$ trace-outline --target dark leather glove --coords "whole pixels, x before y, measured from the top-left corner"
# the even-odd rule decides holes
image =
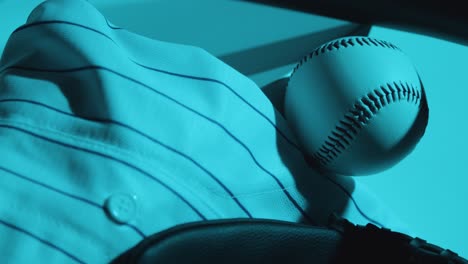
[[[337,263],[377,263],[428,264],[449,264],[468,263],[468,261],[451,251],[429,243],[419,238],[414,238],[402,233],[392,231],[385,228],[380,228],[372,224],[368,224],[364,226],[355,225],[345,219],[332,215],[330,219],[329,227],[334,230],[338,231],[342,236]]]
[[[419,238],[413,238],[404,234],[377,227],[371,224],[364,226],[355,225],[348,221],[333,215],[330,220],[329,228],[312,226],[274,220],[256,219],[237,219],[215,220],[191,223],[174,227],[149,237],[111,263],[132,263],[147,264],[151,263],[166,264],[174,263],[207,264],[213,263],[240,264],[268,263],[297,264],[378,263],[425,263],[429,264],[444,263],[468,263],[465,259],[452,252],[427,243]]]

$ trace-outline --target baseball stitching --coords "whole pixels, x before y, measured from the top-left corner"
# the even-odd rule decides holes
[[[368,124],[371,119],[385,106],[391,103],[402,101],[406,101],[412,103],[421,107],[420,101],[422,96],[421,92],[414,85],[406,83],[400,82],[387,83],[380,86],[359,99],[355,102],[351,110],[349,110],[330,133],[325,141],[318,150],[311,156],[315,159],[322,165],[327,165],[346,149],[356,137],[361,129]],[[289,77],[288,84],[289,86],[289,81],[297,70],[306,62],[310,59],[321,54],[342,48],[358,45],[363,46],[375,46],[394,49],[400,51],[402,50],[392,44],[387,42],[366,37],[352,37],[354,38],[342,39],[324,44],[302,59],[294,69]]]
[[[290,79],[296,71],[306,62],[313,57],[328,52],[342,48],[346,48],[350,46],[354,46],[358,45],[363,46],[374,46],[394,49],[402,52],[402,50],[396,46],[388,42],[374,39],[366,37],[354,37],[350,38],[337,40],[329,43],[324,44],[312,52],[308,55],[302,58],[293,70],[290,76]]]

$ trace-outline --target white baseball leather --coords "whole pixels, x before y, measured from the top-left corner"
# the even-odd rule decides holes
[[[421,137],[427,124],[427,108],[423,88],[417,72],[410,59],[397,47],[390,43],[366,37],[345,37],[326,43],[304,58],[297,66],[291,74],[285,96],[285,116],[304,147],[304,151],[327,170],[343,175],[366,175],[375,173],[393,166],[410,153]],[[419,113],[420,121],[416,122]]]

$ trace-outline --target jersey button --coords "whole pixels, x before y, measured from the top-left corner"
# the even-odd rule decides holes
[[[123,193],[118,193],[112,195],[106,199],[105,204],[105,210],[108,216],[115,222],[119,224],[125,224],[131,221],[135,215],[137,206],[136,201],[136,196]]]

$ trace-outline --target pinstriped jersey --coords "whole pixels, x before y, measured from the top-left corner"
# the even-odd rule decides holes
[[[182,223],[225,218],[264,218],[323,225],[329,214],[335,212],[358,224],[373,223],[406,232],[404,225],[361,184],[352,179],[319,174],[306,162],[300,146],[285,120],[255,83],[201,48],[151,39],[115,26],[87,1],[47,0],[34,9],[25,23],[11,34],[0,61],[0,252],[7,263],[107,263],[150,235]]]

